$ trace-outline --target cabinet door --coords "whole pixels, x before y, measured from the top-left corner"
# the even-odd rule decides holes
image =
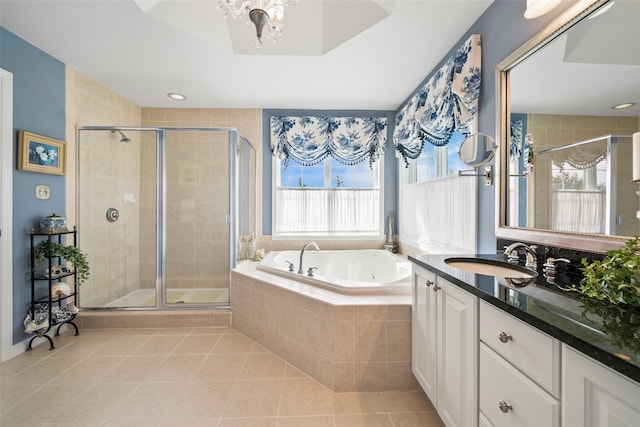
[[[482,427],[494,427],[482,412],[479,412],[479,426]]]
[[[437,276],[427,271],[414,266],[412,301],[412,370],[417,380],[431,401],[436,407],[437,363],[437,351],[436,294],[433,290]]]
[[[477,425],[478,416],[477,393],[478,325],[477,297],[438,277],[438,293],[439,330],[440,336],[438,341],[441,347],[438,369],[440,376],[438,384],[438,411],[444,423],[449,427],[465,427]]]
[[[563,344],[562,413],[562,426],[567,427],[579,426],[583,427],[640,426],[640,384],[634,382]]]

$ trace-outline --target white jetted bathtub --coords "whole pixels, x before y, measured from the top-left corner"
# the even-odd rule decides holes
[[[281,251],[271,252],[258,264],[258,269],[344,294],[411,294],[411,263],[403,258],[384,250],[326,250],[316,251],[308,248],[304,253],[302,269],[303,274],[298,274],[300,262],[300,251]],[[308,276],[308,269],[314,267],[313,276]],[[293,263],[293,271],[289,271],[289,263]]]

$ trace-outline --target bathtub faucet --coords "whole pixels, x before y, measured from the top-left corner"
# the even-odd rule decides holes
[[[311,242],[306,243],[303,247],[300,253],[300,262],[298,272],[298,274],[303,274],[303,268],[302,266],[304,253],[306,249],[310,246],[315,246],[315,250],[320,250],[318,246],[315,242],[311,241]]]

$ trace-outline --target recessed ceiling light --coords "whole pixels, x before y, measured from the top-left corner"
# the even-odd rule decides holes
[[[186,100],[186,96],[183,95],[178,93],[168,93],[167,96],[174,100]]]
[[[623,103],[615,105],[610,108],[614,109],[622,109],[629,108],[635,105],[637,103],[630,102],[632,103]]]

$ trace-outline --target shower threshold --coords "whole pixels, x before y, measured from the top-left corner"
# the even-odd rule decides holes
[[[197,305],[229,303],[229,290],[226,288],[175,288],[166,290],[166,304],[199,304]],[[103,305],[102,307],[154,307],[156,304],[155,289],[142,289],[134,291],[115,300]]]

